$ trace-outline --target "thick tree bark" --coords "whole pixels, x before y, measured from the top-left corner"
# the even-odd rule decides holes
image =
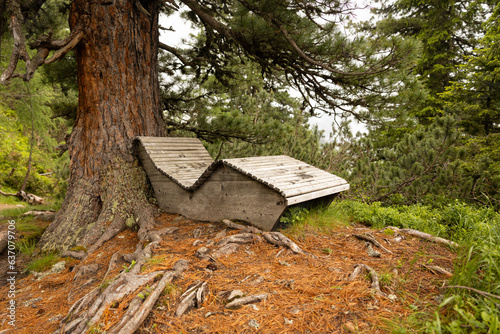
[[[71,27],[84,20],[86,29],[82,38],[76,48],[78,71],[79,101],[77,119],[69,143],[70,163],[70,182],[66,198],[55,220],[43,235],[40,244],[45,250],[55,249],[66,250],[77,245],[87,246],[92,250],[128,226],[149,224],[152,220],[152,212],[146,197],[147,187],[146,176],[132,156],[131,139],[139,135],[161,136],[165,134],[164,125],[160,107],[157,63],[158,43],[158,1],[141,1],[142,7],[130,0],[118,0],[111,2],[74,0],[70,16]]]

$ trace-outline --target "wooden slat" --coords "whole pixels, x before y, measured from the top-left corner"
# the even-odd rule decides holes
[[[287,198],[287,205],[292,205],[308,201],[314,199],[345,191],[349,189],[349,184],[346,184],[335,187],[329,188],[314,192],[310,192],[306,194],[296,196]]]
[[[321,183],[338,181],[345,182],[343,179],[336,177],[332,175],[328,175],[326,176],[316,177],[308,179],[303,179],[296,181],[288,181],[274,182],[274,183],[279,189],[284,191],[285,190],[317,184]]]
[[[313,192],[329,188],[338,186],[346,183],[346,181],[342,179],[341,180],[337,180],[330,182],[325,182],[309,186],[293,188],[284,190],[282,191],[285,195],[286,198],[301,195],[306,193]]]
[[[243,166],[250,168],[254,166],[262,165],[262,166],[279,164],[292,161],[297,162],[298,160],[285,156],[271,156],[266,159],[242,158],[238,159],[224,159],[223,161],[227,162],[234,165]],[[302,162],[302,164],[307,165],[306,163]]]
[[[169,157],[155,157],[155,163],[160,163],[164,162],[173,163],[184,163],[188,162],[209,165],[213,163],[213,160],[209,157],[201,157],[200,159],[196,159],[196,161],[193,160],[192,157],[179,157],[175,158]]]
[[[241,169],[244,170],[244,171],[256,176],[256,177],[270,179],[273,177],[277,177],[289,175],[291,174],[291,170],[290,168],[282,167],[278,167],[280,168],[263,170],[257,171]],[[304,172],[308,172],[314,170],[315,168],[311,166],[303,166],[301,170],[298,171]],[[294,170],[295,172],[298,170]]]
[[[201,143],[195,144],[197,143],[189,143],[185,144],[177,143],[155,143],[151,144],[147,144],[143,146],[148,150],[163,149],[177,149],[181,148],[192,149],[205,149],[205,148]]]
[[[245,166],[238,167],[247,171],[248,172],[257,174],[260,173],[265,173],[270,172],[276,170],[287,170],[285,171],[294,170],[303,170],[307,169],[314,168],[314,167],[308,165],[304,165],[296,163],[287,163],[289,164],[279,165],[271,165],[259,167],[248,168]]]
[[[296,173],[288,173],[284,175],[274,175],[268,176],[267,175],[266,180],[277,183],[307,179],[301,176]],[[309,170],[305,172],[300,172],[306,174],[310,176],[310,178],[334,176],[332,177],[336,176],[332,174],[321,170]]]
[[[159,151],[151,153],[149,151],[148,154],[154,161],[155,158],[170,157],[210,157],[210,155],[205,151],[200,150],[192,151],[169,151],[165,150],[163,151]]]
[[[198,138],[175,137],[138,137],[139,140],[143,143],[194,143],[198,143],[202,144]]]

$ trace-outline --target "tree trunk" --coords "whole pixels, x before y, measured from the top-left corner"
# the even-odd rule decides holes
[[[132,155],[131,138],[140,135],[162,136],[166,133],[160,107],[157,63],[158,43],[158,1],[140,1],[116,0],[112,2],[100,1],[74,0],[70,16],[70,26],[74,27],[79,20],[85,20],[85,36],[76,49],[78,69],[79,102],[76,122],[69,141],[70,167],[70,182],[66,198],[55,220],[43,235],[40,244],[44,250],[66,250],[77,245],[95,248],[128,226],[150,224],[153,218],[151,209],[146,196],[148,187],[145,174]]]

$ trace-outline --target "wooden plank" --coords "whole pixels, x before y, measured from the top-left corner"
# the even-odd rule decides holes
[[[349,184],[346,184],[335,187],[321,190],[314,192],[312,192],[305,194],[292,197],[287,197],[287,205],[292,205],[304,202],[318,198],[345,191],[349,189]]]
[[[254,171],[250,170],[242,170],[243,172],[248,173],[255,176],[256,177],[264,179],[275,177],[291,175],[291,169],[283,167],[273,169],[267,170]],[[311,171],[315,168],[311,166],[304,166],[298,171],[305,172]]]
[[[236,166],[240,167],[239,168],[251,170],[269,168],[275,167],[290,166],[309,166],[309,165],[303,162],[290,160],[281,160],[283,161],[278,161],[254,163],[237,163],[229,162],[229,165]]]
[[[194,163],[207,165],[211,165],[214,161],[209,157],[203,157],[195,161],[190,157],[180,157],[176,158],[168,157],[155,157],[154,159],[155,163],[163,163],[161,162],[170,163],[175,163],[173,164],[180,163],[187,163],[185,162]]]
[[[187,151],[177,151],[159,150],[153,153],[149,152],[148,151],[148,155],[153,159],[157,157],[159,158],[162,157],[210,157],[209,153],[205,150]]]
[[[308,179],[304,179],[289,181],[273,182],[273,184],[281,190],[293,189],[294,188],[307,186],[320,183],[337,181],[346,182],[344,179],[331,175],[327,175],[327,176],[316,177]]]
[[[299,161],[286,156],[271,156],[266,159],[256,159],[257,157],[253,158],[231,159],[224,159],[222,160],[231,164],[241,166],[250,167],[258,165],[270,165],[287,162],[294,161]],[[302,162],[302,164],[307,165],[306,163]]]
[[[299,181],[305,179],[315,178],[322,177],[336,177],[335,175],[324,171],[318,170],[312,170],[305,172],[301,171],[297,173],[288,173],[281,175],[273,175],[265,177],[266,181],[278,183],[295,181]]]
[[[153,144],[147,144],[143,146],[147,149],[145,150],[169,149],[174,149],[176,150],[184,148],[187,149],[201,149],[206,150],[204,146],[200,143],[196,144],[183,144],[177,143],[171,144],[173,143],[164,143],[158,144],[160,143],[157,143]]]
[[[309,186],[294,188],[290,189],[282,190],[282,194],[283,192],[287,198],[304,194],[321,190],[333,187],[336,187],[343,184],[347,184],[345,180],[336,180],[336,181],[320,183]]]
[[[145,143],[196,143],[200,143],[201,145],[201,141],[197,138],[179,137],[178,137],[138,137],[139,141]]]

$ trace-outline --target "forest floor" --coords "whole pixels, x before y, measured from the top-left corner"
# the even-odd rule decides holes
[[[263,242],[241,245],[235,253],[212,260],[203,260],[196,256],[196,251],[202,246],[210,246],[215,238],[238,233],[222,224],[213,224],[188,220],[182,217],[163,213],[156,217],[157,229],[172,227],[173,233],[164,234],[152,257],[142,269],[143,273],[170,269],[178,259],[188,259],[190,267],[177,279],[167,286],[147,319],[136,333],[389,333],[398,328],[414,327],[426,320],[420,318],[429,315],[443,299],[443,287],[447,280],[446,276],[424,268],[428,263],[452,271],[455,254],[447,247],[409,236],[398,242],[391,233],[371,229],[364,226],[340,226],[320,231],[306,226],[299,232],[281,231],[309,254],[296,254]],[[74,303],[96,287],[104,288],[112,278],[130,265],[124,261],[107,273],[108,264],[114,253],[126,254],[134,252],[138,240],[136,232],[128,230],[121,233],[88,257],[83,264],[97,264],[97,272],[75,279],[75,273],[80,261],[66,257],[63,272],[37,279],[33,273],[18,274],[15,281],[16,327],[9,325],[7,315],[9,285],[0,286],[0,333],[53,333]],[[195,282],[206,281],[210,292],[200,308],[194,308],[178,318],[174,314],[179,297]],[[225,309],[221,293],[228,290],[241,290],[245,295],[267,294],[266,300],[236,309]],[[90,333],[103,333],[114,324],[125,311],[125,302],[109,308],[104,314],[102,323],[92,328]],[[376,293],[371,287],[370,277],[364,273],[350,281],[349,276],[357,264],[366,264],[377,272],[384,297]],[[368,256],[366,242],[354,237],[367,231],[393,253],[375,248],[381,254],[379,258]],[[127,302],[136,295],[138,291],[128,297]]]

